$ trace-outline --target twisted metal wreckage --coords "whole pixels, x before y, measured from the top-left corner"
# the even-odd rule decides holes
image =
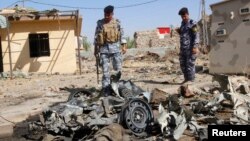
[[[61,135],[65,135],[67,134],[77,140],[131,140],[135,139],[152,140],[162,140],[166,138],[177,140],[183,135],[185,130],[189,129],[193,136],[197,137],[198,141],[207,140],[207,126],[202,126],[197,123],[198,120],[195,117],[201,117],[199,120],[203,119],[210,124],[249,124],[249,119],[248,112],[250,105],[249,97],[238,94],[223,93],[211,101],[196,101],[189,103],[189,106],[183,105],[180,95],[172,95],[166,98],[163,102],[156,105],[151,102],[152,98],[152,94],[143,90],[130,81],[120,80],[120,73],[111,77],[112,82],[111,86],[114,96],[104,97],[99,97],[99,91],[83,90],[79,91],[69,96],[68,101],[54,106],[49,109],[44,111],[40,117],[40,121],[31,122],[29,125],[29,131],[34,134],[42,130],[46,130],[54,134]],[[217,119],[213,116],[215,112],[222,108],[222,101],[229,100],[233,103],[235,118],[231,118],[230,121],[220,120]],[[152,111],[157,108],[157,115]]]

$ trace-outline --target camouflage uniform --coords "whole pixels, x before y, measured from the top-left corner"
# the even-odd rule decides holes
[[[104,95],[109,95],[110,93],[110,70],[109,65],[110,67],[110,61],[111,61],[113,68],[117,73],[122,70],[122,56],[120,51],[120,47],[121,39],[124,39],[123,35],[123,30],[122,28],[119,20],[113,18],[111,21],[116,20],[118,30],[120,31],[119,37],[120,36],[118,41],[116,42],[105,42],[104,40],[104,44],[100,46],[99,45],[100,60],[100,64],[102,68],[103,75],[102,80],[102,87],[106,94]],[[102,31],[105,23],[104,19],[97,21],[97,26],[96,28],[94,44],[97,44],[97,37],[99,32]]]
[[[199,37],[197,31],[197,27],[196,23],[192,20],[189,20],[187,23],[183,22],[182,23],[180,29],[180,46],[181,44],[180,51],[180,57],[179,55],[180,65],[181,69],[184,75],[185,81],[193,81],[195,78],[195,65],[196,55],[192,53],[192,49],[197,47],[199,42]]]

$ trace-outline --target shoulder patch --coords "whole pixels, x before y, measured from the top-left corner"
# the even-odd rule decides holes
[[[190,24],[192,31],[192,32],[196,33],[198,30],[198,28],[196,22],[192,20],[190,20]]]
[[[193,26],[192,26],[191,30],[192,28],[192,32],[196,33],[198,30],[197,26],[195,25]]]

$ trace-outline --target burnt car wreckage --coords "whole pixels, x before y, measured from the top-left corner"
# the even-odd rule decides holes
[[[194,101],[187,104],[182,104],[183,98],[181,95],[172,95],[168,96],[160,102],[156,104],[151,101],[152,94],[143,90],[130,81],[120,80],[120,73],[111,76],[111,87],[113,91],[113,95],[108,97],[100,97],[100,91],[94,89],[82,90],[70,95],[67,102],[55,105],[44,111],[40,116],[40,120],[31,122],[29,124],[29,135],[39,134],[37,133],[44,131],[54,135],[67,136],[74,140],[125,140],[136,140],[140,139],[147,140],[160,140],[169,139],[178,140],[184,133],[186,129],[199,141],[207,140],[207,125],[197,124],[203,122],[210,124],[249,124],[249,117],[248,113],[249,109],[250,98],[245,95],[234,93],[233,94],[226,90],[222,91],[220,95],[209,101]],[[223,108],[223,101],[229,100],[234,110],[233,115],[235,116],[228,121],[219,119],[214,116],[215,113]],[[157,114],[153,112],[157,110]]]
[[[133,134],[138,137],[146,137],[149,135],[154,122],[154,117],[150,104],[149,106],[150,98],[150,93],[144,91],[138,87],[131,81],[119,80],[121,75],[119,72],[117,75],[112,75],[111,80],[111,86],[110,86],[113,91],[113,96],[104,97],[100,97],[101,93],[99,91],[91,89],[87,90],[80,90],[75,93],[70,95],[67,102],[58,104],[46,110],[40,115],[40,121],[31,122],[29,125],[29,130],[32,134],[37,133],[42,130],[46,130],[52,133],[60,135],[69,135],[74,138],[75,133],[79,133],[79,131],[83,131],[80,136],[79,140],[85,140],[89,139],[94,138],[93,134],[89,135],[89,132],[95,132],[103,127],[114,123],[118,123],[125,128],[130,130],[132,135]],[[88,130],[88,132],[84,132],[84,130]]]

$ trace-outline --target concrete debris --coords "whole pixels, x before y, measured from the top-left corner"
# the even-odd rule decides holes
[[[203,90],[208,93],[209,91],[210,93],[210,88],[208,87],[203,87]]]
[[[146,51],[145,53],[137,55],[137,57],[133,59],[138,60],[150,61],[154,60],[159,61],[161,57],[160,56],[158,53],[155,53],[151,51]]]
[[[213,78],[213,82],[214,81],[220,82],[219,83],[221,87],[221,92],[226,91],[224,92],[228,92],[237,93],[246,94],[250,93],[249,84],[249,82],[242,77],[230,77],[227,75],[222,75],[214,74]]]
[[[166,35],[162,37],[160,37],[156,30],[148,30],[150,31],[145,31],[135,32],[134,36],[135,40],[135,44],[136,48],[156,47],[174,46],[178,46],[179,44],[178,45],[179,41],[178,34],[179,33],[173,32],[172,36],[169,34]]]
[[[184,85],[180,86],[179,90],[181,95],[186,98],[189,98],[195,96],[195,94],[189,89],[189,85]]]
[[[244,94],[249,94],[250,92],[249,85],[245,83],[240,85],[236,88],[237,93],[238,92]]]
[[[234,110],[234,116],[240,120],[242,124],[249,124],[250,123],[249,120],[250,122],[249,116],[250,118],[248,110],[250,109],[246,107],[239,106],[238,108]]]
[[[173,58],[169,60],[170,62],[174,64],[178,64],[179,62],[180,61],[176,58]]]
[[[14,71],[12,72],[13,78],[22,78],[29,79],[30,77],[29,73],[25,72],[20,71],[22,70],[16,70],[18,71]],[[4,79],[10,78],[11,76],[10,72],[1,72],[0,75],[1,78]]]
[[[232,91],[230,88],[229,83],[230,85],[229,79],[230,78],[226,75],[213,74],[212,82],[213,80],[213,82],[216,81],[220,84],[220,92],[227,91],[227,92]]]
[[[152,92],[152,97],[150,103],[153,104],[159,105],[161,103],[165,102],[167,98],[167,93],[159,89],[155,88]]]

